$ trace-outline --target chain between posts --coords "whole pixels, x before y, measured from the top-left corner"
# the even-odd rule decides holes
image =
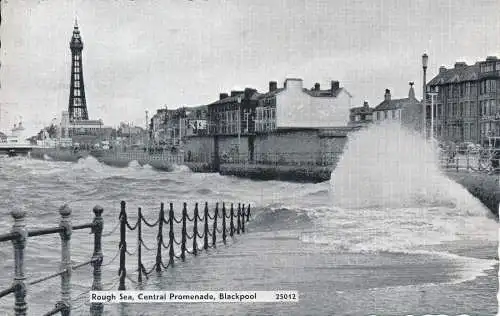
[[[182,214],[179,220],[175,218],[173,202],[169,204],[168,216],[165,216],[165,204],[161,202],[159,215],[157,220],[154,225],[145,224],[149,227],[158,225],[158,229],[156,239],[156,254],[155,263],[149,272],[146,270],[142,262],[142,247],[153,251],[154,249],[147,247],[142,238],[143,230],[142,224],[144,216],[141,208],[138,209],[137,225],[130,226],[127,219],[126,207],[126,203],[122,200],[119,218],[120,222],[120,241],[119,245],[120,263],[118,272],[119,280],[118,290],[126,290],[125,279],[133,280],[127,276],[126,263],[127,246],[126,239],[126,233],[127,229],[137,231],[137,266],[138,276],[137,283],[133,282],[135,284],[141,284],[143,280],[142,275],[147,276],[155,270],[159,272],[175,265],[175,259],[180,259],[185,262],[187,252],[197,257],[199,251],[216,247],[218,231],[222,234],[222,241],[225,245],[227,241],[227,231],[233,239],[235,234],[246,233],[245,222],[249,222],[250,210],[250,204],[247,211],[244,204],[238,203],[238,208],[235,215],[234,203],[231,203],[230,213],[228,215],[225,203],[222,203],[221,215],[219,211],[219,203],[216,203],[213,215],[211,215],[207,201],[204,208],[202,217],[199,213],[199,204],[195,202],[195,205],[192,218],[188,214],[187,207],[187,203],[183,203]],[[175,239],[174,223],[181,224],[181,237],[180,242]],[[164,240],[163,224],[169,224],[168,239],[168,244]],[[168,262],[164,265],[162,248],[168,249]],[[198,224],[199,220],[203,221],[203,232],[199,235]],[[188,226],[188,222],[193,222],[191,235],[187,232]],[[203,238],[203,247],[198,249],[198,238]],[[187,249],[187,241],[192,238],[192,246],[191,250]],[[222,218],[222,226],[220,231],[218,227],[218,217]],[[180,253],[176,254],[175,246],[180,245]],[[209,220],[213,220],[211,228]],[[230,220],[228,228],[227,218]],[[212,241],[209,244],[209,235]],[[234,222],[236,220],[236,228]]]

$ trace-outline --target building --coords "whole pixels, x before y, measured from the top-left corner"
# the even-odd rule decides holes
[[[185,130],[184,135],[188,136],[201,135],[206,135],[208,132],[208,107],[205,105],[201,105],[199,106],[186,108],[186,119]]]
[[[267,132],[279,129],[302,128],[324,128],[344,126],[348,126],[351,104],[351,100],[352,96],[347,92],[345,88],[340,87],[338,81],[331,81],[330,88],[322,90],[318,82],[311,90],[303,88],[303,79],[289,79],[285,80],[283,88],[277,88],[277,83],[272,80],[269,84],[269,91],[259,96],[258,101],[258,108],[256,109],[255,128],[255,132]]]
[[[161,133],[163,133],[166,118],[167,108],[162,108],[164,109],[157,109],[157,111],[152,117],[150,120],[150,124],[149,128],[150,132],[150,136],[155,142],[159,138]]]
[[[392,99],[391,93],[389,89],[385,89],[384,100],[374,108],[372,116],[375,123],[379,123],[385,121],[400,122],[401,125],[415,130],[421,130],[422,126],[422,104],[415,98],[415,94],[413,86],[413,82],[410,82],[410,87],[407,98],[397,99]]]
[[[434,131],[437,138],[444,141],[460,142],[487,143],[489,136],[500,136],[500,61],[497,57],[489,56],[483,61],[477,62],[473,65],[468,65],[464,62],[456,62],[453,68],[448,69],[443,66],[439,67],[439,72],[432,80],[427,83],[427,123],[428,129],[431,116],[431,105],[434,105]]]
[[[176,145],[183,141],[185,137],[197,135],[207,135],[207,105],[200,105],[202,106],[188,107],[182,107],[173,110],[163,109],[158,109],[156,114],[152,117],[150,125],[151,135],[154,142],[159,145],[167,145],[169,146]]]
[[[207,110],[208,125],[209,133],[213,135],[234,135],[251,134],[255,132],[255,125],[254,120],[256,111],[259,101],[259,94],[256,89],[247,88],[243,91],[231,91],[230,96],[226,93],[221,93],[218,100],[208,105]]]
[[[365,101],[362,107],[355,107],[350,109],[349,126],[358,127],[366,126],[372,123],[373,121],[373,111],[374,109],[370,107],[367,101]]]

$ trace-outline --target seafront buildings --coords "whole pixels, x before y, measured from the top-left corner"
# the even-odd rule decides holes
[[[473,65],[468,65],[464,62],[456,62],[453,68],[440,67],[437,75],[427,83],[427,121],[431,122],[431,107],[433,107],[434,133],[435,137],[443,141],[479,143],[485,145],[488,141],[489,136],[500,136],[500,61],[497,57],[489,56],[485,60],[477,62]]]
[[[420,119],[422,115],[422,107],[421,102],[416,99],[412,81],[410,82],[410,86],[407,98],[393,99],[389,89],[385,89],[384,100],[374,108],[372,116],[375,123],[387,121],[398,122],[405,127],[416,130],[420,130],[422,125]]]

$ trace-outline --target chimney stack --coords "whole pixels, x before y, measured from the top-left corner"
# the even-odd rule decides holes
[[[463,68],[467,66],[468,65],[464,62],[456,62],[454,66],[454,68]]]
[[[446,70],[446,67],[445,66],[441,66],[439,69],[439,73],[441,73]]]
[[[219,96],[219,100],[222,100],[228,97],[228,94],[226,93],[220,93]]]
[[[314,88],[315,91],[319,91],[320,89],[320,83],[315,83]]]
[[[339,88],[339,81],[331,81],[331,91],[332,95],[335,95],[336,90],[340,89]]]
[[[367,101],[364,101],[363,107],[365,108],[369,108],[369,105]]]
[[[275,81],[270,81],[269,84],[269,92],[273,92],[273,91],[277,90],[277,82]]]
[[[385,89],[385,93],[384,98],[385,101],[390,101],[391,99],[391,94],[389,89]]]

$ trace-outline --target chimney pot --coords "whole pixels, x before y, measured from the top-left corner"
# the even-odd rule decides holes
[[[269,84],[269,92],[273,92],[273,91],[277,90],[277,82],[275,81],[270,81]]]
[[[385,89],[385,93],[384,97],[385,101],[390,101],[391,99],[391,94],[389,89]]]
[[[332,94],[334,94],[336,90],[340,89],[339,88],[339,81],[331,81],[331,90]]]

